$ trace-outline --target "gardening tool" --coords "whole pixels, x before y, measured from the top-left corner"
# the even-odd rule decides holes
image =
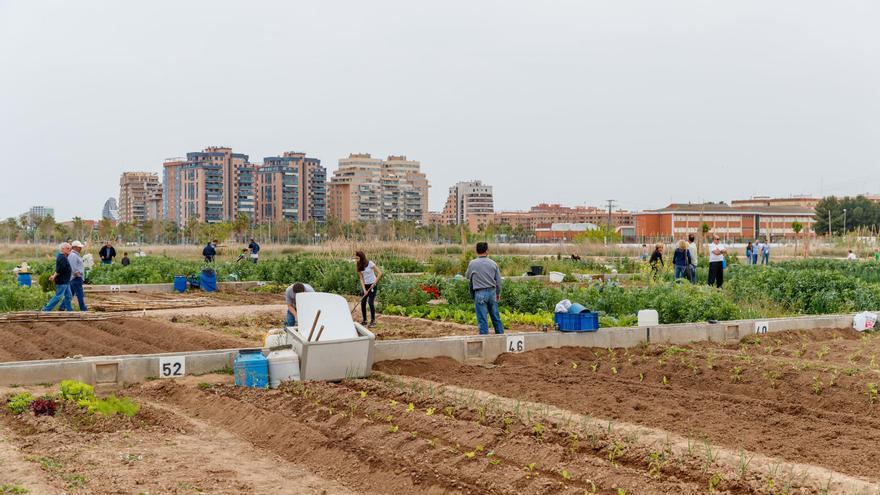
[[[312,336],[317,325],[318,320],[321,314],[321,309],[316,312],[315,318],[308,337],[307,341],[311,341]]]
[[[358,306],[360,306],[363,301],[369,294],[375,285],[375,283],[371,284],[363,296],[357,301],[355,305],[351,308],[350,313],[353,313]]]

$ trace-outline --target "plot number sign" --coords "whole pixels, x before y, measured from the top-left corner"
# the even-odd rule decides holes
[[[170,357],[160,357],[159,364],[159,378],[168,378],[183,377],[185,374],[185,356],[172,356]]]
[[[110,288],[110,292],[120,292],[120,286],[118,285],[111,285]]]
[[[507,338],[507,352],[514,353],[519,353],[524,351],[524,336],[511,336]]]
[[[759,321],[755,322],[755,334],[765,334],[768,332],[769,326],[769,322],[765,321]]]

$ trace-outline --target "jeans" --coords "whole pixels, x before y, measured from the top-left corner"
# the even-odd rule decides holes
[[[690,282],[693,284],[696,284],[696,276],[697,268],[695,264],[691,264]]]
[[[288,327],[292,327],[296,326],[296,319],[289,309],[286,311],[285,322],[285,326]]]
[[[59,302],[61,301],[60,311],[72,311],[71,301],[72,297],[71,289],[69,284],[56,284],[56,293],[53,297],[41,311],[52,311]]]
[[[723,261],[709,262],[708,285],[710,286],[714,285],[718,288],[721,288],[723,284],[724,271],[723,268]]]
[[[764,264],[765,265],[769,263],[769,252],[765,252],[763,253],[762,254],[762,264]]]
[[[674,265],[674,277],[676,280],[681,278],[684,277],[686,269],[686,265]]]
[[[70,287],[71,294],[76,297],[78,305],[80,311],[87,311],[87,307],[84,298],[83,279],[79,277],[71,278]]]
[[[112,264],[112,259],[102,259],[101,262],[103,264]]]
[[[476,315],[479,329],[479,334],[484,335],[488,334],[488,328],[487,313],[492,322],[495,334],[503,334],[504,332],[498,308],[495,288],[477,289],[474,293]]]
[[[758,254],[753,254],[751,257],[751,264],[756,265],[758,264]]]

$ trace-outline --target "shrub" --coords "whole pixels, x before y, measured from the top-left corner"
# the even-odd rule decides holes
[[[87,407],[89,403],[95,401],[94,388],[90,385],[79,381],[71,380],[65,380],[60,383],[61,397],[64,400],[71,401],[82,407]]]
[[[14,283],[0,283],[0,312],[17,311],[38,310],[46,304],[51,296],[50,294],[35,287],[21,287]]]

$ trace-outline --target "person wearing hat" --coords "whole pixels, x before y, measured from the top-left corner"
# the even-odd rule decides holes
[[[68,261],[71,267],[72,277],[70,281],[70,288],[72,295],[76,297],[78,306],[80,311],[88,311],[84,299],[84,288],[83,290],[85,268],[83,259],[81,253],[84,246],[80,241],[76,240],[71,243],[72,249],[68,257]]]

